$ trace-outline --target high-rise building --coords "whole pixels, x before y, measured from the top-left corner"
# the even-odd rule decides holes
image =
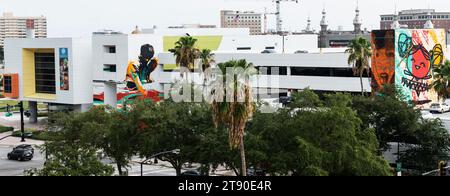
[[[47,38],[47,24],[45,16],[31,17],[19,17],[15,16],[11,13],[3,13],[3,15],[0,19],[0,46],[4,46],[4,38],[27,38],[27,29],[34,28],[34,34],[36,38]]]
[[[250,34],[253,35],[258,35],[263,34],[263,30],[262,32],[264,20],[263,15],[262,13],[258,13],[251,11],[243,11],[245,12],[226,10],[222,10],[221,13],[221,27],[224,28],[249,28],[250,30]]]
[[[427,21],[431,21],[435,29],[445,29],[448,33],[450,30],[450,12],[437,12],[433,9],[413,9],[411,10],[406,10],[402,11],[397,14],[381,15],[380,28],[383,30],[391,29],[395,26],[399,26],[397,24],[393,25],[393,23],[399,23],[401,28],[416,29],[422,29],[427,26],[430,27],[430,23]]]

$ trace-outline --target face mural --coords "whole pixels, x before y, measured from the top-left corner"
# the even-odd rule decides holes
[[[406,98],[408,102],[413,102],[417,104],[424,104],[437,101],[437,93],[433,90],[431,85],[433,80],[433,68],[439,65],[443,62],[446,41],[445,32],[444,30],[412,30],[402,29],[396,31],[395,35],[396,39],[395,70],[395,82],[396,86],[401,88],[402,93]]]
[[[375,92],[380,90],[384,84],[393,84],[395,77],[394,78],[395,72],[395,43],[394,45],[395,31],[393,30],[381,30],[377,31],[373,31],[372,34],[372,42],[371,40],[373,52],[372,59],[372,82],[371,84],[372,88]]]

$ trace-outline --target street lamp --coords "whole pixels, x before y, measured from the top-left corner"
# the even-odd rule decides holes
[[[162,155],[169,154],[173,154],[177,155],[180,154],[181,150],[179,149],[174,149],[174,150],[162,152],[155,154],[149,157],[145,160],[141,162],[140,161],[141,171],[141,176],[143,176],[143,165],[150,161],[152,158],[156,158],[155,159],[154,163],[156,163],[157,157]]]

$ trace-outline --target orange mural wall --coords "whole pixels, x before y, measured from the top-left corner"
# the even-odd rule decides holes
[[[371,41],[373,53],[372,58],[372,82],[371,84],[373,92],[377,92],[386,84],[394,84],[395,80],[395,30],[377,30],[372,32]]]

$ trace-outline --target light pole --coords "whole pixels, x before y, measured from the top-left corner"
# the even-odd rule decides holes
[[[174,150],[162,152],[155,154],[149,157],[145,160],[141,162],[140,161],[141,171],[141,176],[143,176],[143,165],[150,161],[153,158],[155,158],[162,155],[169,154],[173,154],[177,155],[180,154],[181,150],[179,149],[174,149]]]
[[[24,112],[23,101],[20,101],[18,105],[19,105],[20,109],[21,117],[21,142],[25,142],[25,138],[24,123]]]

